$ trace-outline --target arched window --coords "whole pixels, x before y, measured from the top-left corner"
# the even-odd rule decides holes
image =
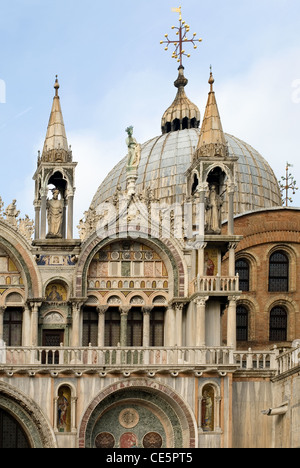
[[[0,449],[5,448],[30,448],[28,440],[22,428],[16,420],[8,413],[0,408]]]
[[[270,313],[269,340],[278,342],[283,341],[287,341],[287,312],[283,307],[277,306],[272,309]]]
[[[7,308],[5,311],[3,321],[3,339],[7,346],[22,346],[22,326],[23,312],[21,308]]]
[[[85,307],[83,311],[83,327],[82,346],[87,346],[91,343],[92,346],[98,346],[98,314],[95,307]]]
[[[271,255],[269,263],[269,292],[287,292],[289,289],[289,260],[286,254],[282,251],[276,251]]]
[[[236,323],[237,331],[237,341],[248,341],[248,309],[242,305],[238,305],[240,306],[237,306],[237,313],[236,317],[237,319]]]
[[[250,281],[249,283],[250,275],[250,269],[248,261],[244,259],[240,259],[236,261],[236,274],[239,275],[239,287],[241,291],[249,291],[250,289]]]

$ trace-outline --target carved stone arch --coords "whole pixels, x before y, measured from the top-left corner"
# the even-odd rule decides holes
[[[127,232],[128,239],[134,239],[135,242],[140,242],[154,249],[165,263],[169,276],[169,283],[172,288],[170,295],[178,297],[185,297],[187,290],[187,267],[180,251],[176,244],[170,239],[160,239],[150,237],[148,233],[140,232],[135,232],[133,238]],[[91,263],[96,254],[103,248],[109,244],[118,241],[119,238],[112,239],[108,238],[100,240],[96,235],[90,238],[90,242],[85,245],[77,263],[76,278],[76,296],[81,297],[85,297],[87,293],[87,283],[88,271]],[[122,233],[119,233],[121,241],[127,239]]]
[[[215,169],[220,168],[226,175],[228,179],[228,183],[230,184],[234,183],[234,175],[227,165],[221,162],[222,161],[217,161],[219,162],[216,162],[207,167],[206,168],[203,174],[203,181],[207,181],[209,174]]]
[[[123,298],[122,298],[121,294],[117,293],[113,292],[115,293],[110,294],[108,298],[107,299],[107,305],[112,306],[117,306],[115,307],[121,306],[123,302]]]
[[[21,274],[25,288],[25,296],[27,299],[35,297],[41,297],[41,288],[42,282],[35,262],[32,255],[22,237],[18,233],[5,223],[0,222],[1,229],[0,246],[13,261],[18,268]]]
[[[9,412],[20,424],[28,438],[29,441],[32,448],[57,448],[57,443],[54,432],[48,419],[44,414],[42,410],[34,401],[11,385],[0,381],[0,407]]]
[[[176,420],[176,426],[178,427],[180,443],[176,448],[194,448],[198,446],[198,437],[197,424],[192,410],[187,402],[172,388],[164,384],[145,378],[129,378],[110,385],[102,390],[89,404],[81,419],[78,430],[78,440],[79,448],[86,448],[94,446],[92,438],[95,424],[103,412],[108,408],[109,397],[113,397],[114,405],[117,400],[122,401],[122,397],[127,402],[131,400],[131,392],[134,393],[140,392],[138,399],[143,403],[143,395],[146,395],[146,401],[152,401],[155,396],[156,404],[161,411],[166,412],[167,406],[170,410],[170,417]],[[175,441],[171,440],[171,448],[175,446]]]
[[[43,290],[43,295],[45,298],[47,289],[52,285],[58,284],[62,286],[66,291],[66,299],[68,299],[71,297],[72,293],[72,287],[69,281],[67,281],[64,277],[58,276],[56,276],[49,279],[44,283]]]
[[[60,173],[62,177],[62,178],[67,184],[66,186],[68,189],[73,188],[73,185],[69,175],[65,170],[63,167],[57,166],[56,165],[49,173],[45,179],[44,184],[44,188],[45,188],[49,185],[50,181],[50,180],[56,173]]]

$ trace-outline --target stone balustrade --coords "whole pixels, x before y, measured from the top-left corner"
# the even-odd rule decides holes
[[[215,293],[235,293],[239,291],[239,277],[237,276],[232,277],[222,276],[199,276],[193,280],[192,285],[192,289],[193,289],[192,293],[210,293],[208,294]]]
[[[293,372],[296,368],[299,372],[300,364],[300,347],[296,347],[283,352],[277,356],[278,375],[285,374],[283,373]]]
[[[203,368],[215,369],[220,372],[225,368],[255,370],[277,370],[277,352],[273,351],[264,352],[252,351],[235,351],[231,348],[225,347],[135,347],[113,347],[107,348],[91,347],[36,347],[8,347],[2,346],[0,350],[0,371],[11,369],[15,372],[19,369],[28,369],[37,370],[54,368],[103,369],[110,371],[115,371],[127,369],[134,371],[155,369],[156,372],[173,369],[178,369],[184,371],[188,369]]]

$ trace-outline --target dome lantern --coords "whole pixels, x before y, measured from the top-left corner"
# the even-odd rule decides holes
[[[161,126],[163,134],[185,129],[198,128],[200,124],[200,112],[198,107],[187,98],[184,87],[188,84],[188,81],[184,75],[184,68],[181,64],[178,69],[179,73],[174,85],[178,90],[176,97],[172,104],[165,112],[162,118]]]

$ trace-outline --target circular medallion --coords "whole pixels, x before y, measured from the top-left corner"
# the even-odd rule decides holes
[[[153,432],[152,432],[145,435],[143,441],[143,447],[146,448],[161,448],[163,443],[162,438],[159,433]]]
[[[138,446],[138,441],[137,436],[133,433],[129,433],[131,432],[123,434],[122,435],[120,438],[120,448],[137,448]]]
[[[96,448],[114,448],[115,444],[115,440],[112,434],[105,432],[98,434],[95,440],[95,444]]]
[[[139,415],[137,411],[131,408],[127,408],[122,411],[121,412],[119,416],[119,421],[121,425],[121,426],[127,429],[135,427],[138,424],[139,420]]]

